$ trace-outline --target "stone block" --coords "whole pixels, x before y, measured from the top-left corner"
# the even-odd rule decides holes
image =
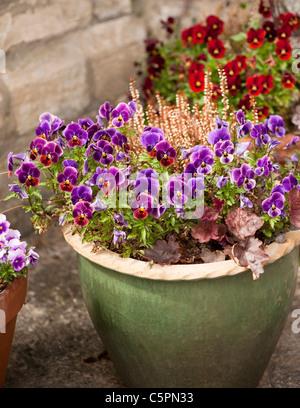
[[[130,0],[105,0],[107,1],[99,0],[93,0],[93,12],[99,21],[105,21],[105,20],[117,18],[124,15],[132,13],[132,5]]]
[[[6,51],[13,46],[24,42],[27,43],[33,41],[45,39],[55,36],[58,36],[64,33],[75,29],[79,29],[85,26],[90,22],[92,15],[92,6],[90,0],[81,0],[75,4],[71,2],[55,0],[42,7],[38,2],[35,6],[29,7],[22,13],[13,15],[10,11],[0,17],[0,47]]]

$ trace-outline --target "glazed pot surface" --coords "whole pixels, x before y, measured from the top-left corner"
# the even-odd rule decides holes
[[[294,294],[298,270],[299,249],[295,247],[292,251],[272,263],[265,266],[265,272],[255,282],[249,270],[235,275],[211,279],[185,280],[158,280],[137,277],[117,272],[97,264],[82,256],[78,256],[80,277],[83,295],[90,315],[96,329],[125,385],[134,388],[170,387],[174,388],[189,387],[256,387],[261,379],[281,334]]]

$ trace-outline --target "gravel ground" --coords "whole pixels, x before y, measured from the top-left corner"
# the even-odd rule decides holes
[[[35,269],[31,270],[26,304],[19,313],[16,328],[5,385],[6,388],[125,388],[95,331],[84,304],[81,292],[77,268],[76,254],[64,240],[59,229],[52,227],[47,234],[39,235],[32,234],[26,239],[31,245],[35,245],[40,255],[40,260]],[[259,388],[298,388],[300,384],[300,334],[293,333],[291,327],[294,320],[290,313],[287,323],[268,367],[260,383]],[[298,283],[292,309],[300,309],[300,271]]]

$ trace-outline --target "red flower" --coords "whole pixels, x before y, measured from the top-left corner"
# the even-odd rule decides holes
[[[209,16],[208,16],[206,20],[207,26],[211,32],[217,35],[221,34],[223,32],[223,28],[224,22],[217,17],[218,16],[211,15]],[[217,37],[212,37],[215,38]]]
[[[254,75],[256,76],[248,77],[246,80],[246,88],[249,92],[250,95],[256,96],[260,94],[262,92],[263,88],[261,79],[260,75]]]
[[[262,94],[266,94],[269,93],[272,88],[273,88],[274,84],[273,80],[273,76],[269,75],[260,74],[260,79],[262,84],[262,88],[263,88],[261,92]]]
[[[247,41],[249,44],[250,48],[254,48],[253,49],[260,47],[263,43],[265,35],[265,33],[266,33],[264,29],[260,29],[256,30],[252,28],[248,31],[247,36]]]
[[[192,62],[188,71],[190,73],[188,74],[197,73],[195,72],[203,71],[205,67],[205,65],[197,62]]]
[[[154,85],[153,81],[149,78],[151,77],[146,77],[143,84],[142,83],[142,88],[146,98],[150,98],[153,93],[153,89]]]
[[[290,12],[283,14],[280,15],[283,25],[287,25],[292,29],[290,30],[295,31],[300,25],[300,20],[299,15],[294,14]]]
[[[186,29],[181,32],[181,38],[184,46],[191,46],[193,43],[193,27],[191,27]]]
[[[205,75],[203,71],[201,71],[194,73],[190,74],[189,79],[189,84],[193,92],[199,92],[204,90],[205,82]]]
[[[264,1],[262,0],[260,2],[259,9],[259,13],[264,16],[263,17],[267,18],[272,17],[272,14],[269,6],[268,8],[265,4],[264,6]]]
[[[214,40],[209,41],[207,45],[208,45],[208,50],[210,54],[211,55],[215,58],[217,59],[221,59],[224,55],[225,51],[225,49],[224,45],[222,41],[218,39],[214,39]]]
[[[287,40],[291,35],[291,27],[288,25],[283,25],[277,29],[277,35],[278,39]]]
[[[234,77],[240,72],[239,68],[236,62],[236,61],[233,60],[228,62],[224,65],[223,69],[227,77],[227,79]]]
[[[269,107],[265,106],[264,107],[260,108],[262,107],[257,107],[256,110],[258,115],[258,119],[261,120],[267,118],[269,115],[269,109],[270,111]]]
[[[150,58],[148,62],[148,65],[153,67],[157,72],[160,72],[163,68],[165,64],[165,60],[162,56],[158,54]]]
[[[239,72],[240,72],[245,69],[247,68],[247,57],[242,55],[237,55],[233,61],[235,62],[239,70]]]
[[[239,90],[241,86],[241,79],[239,75],[235,75],[237,76],[231,77],[229,78],[227,82],[228,82],[228,91],[231,96],[234,96]]]
[[[273,22],[271,21],[266,21],[263,25],[263,27],[265,31],[266,32],[265,37],[266,38],[268,42],[273,42],[275,39],[277,35],[277,31],[276,30]]]
[[[289,42],[284,40],[278,40],[276,43],[276,47],[275,52],[281,60],[287,60],[291,58],[292,48]]]
[[[290,73],[285,73],[281,81],[284,87],[285,88],[289,88],[287,89],[293,88],[294,85],[296,81],[295,77]]]
[[[211,97],[213,101],[216,101],[222,96],[221,91],[220,85],[216,84],[213,84],[212,95],[212,97]]]
[[[245,94],[244,97],[239,100],[238,104],[238,108],[244,110],[250,110],[251,108],[251,101],[250,96],[249,94]]]
[[[192,40],[194,44],[204,43],[206,36],[206,28],[202,26],[199,24],[198,24],[193,27],[193,35],[192,33],[193,40]]]

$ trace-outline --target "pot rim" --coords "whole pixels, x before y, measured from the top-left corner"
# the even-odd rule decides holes
[[[118,253],[108,250],[100,249],[96,252],[93,252],[93,244],[86,242],[82,243],[81,238],[79,234],[73,234],[74,228],[71,224],[66,224],[61,228],[64,238],[71,247],[79,254],[93,263],[99,264],[108,269],[116,271],[124,274],[151,279],[162,280],[191,280],[209,278],[216,278],[235,275],[249,270],[249,268],[240,266],[233,260],[229,260],[210,263],[194,264],[179,264],[166,265],[152,264],[148,261],[142,261],[131,258],[122,258]],[[264,248],[270,259],[264,265],[270,264],[292,251],[300,242],[300,229],[285,233],[286,242],[282,243],[274,242]]]

